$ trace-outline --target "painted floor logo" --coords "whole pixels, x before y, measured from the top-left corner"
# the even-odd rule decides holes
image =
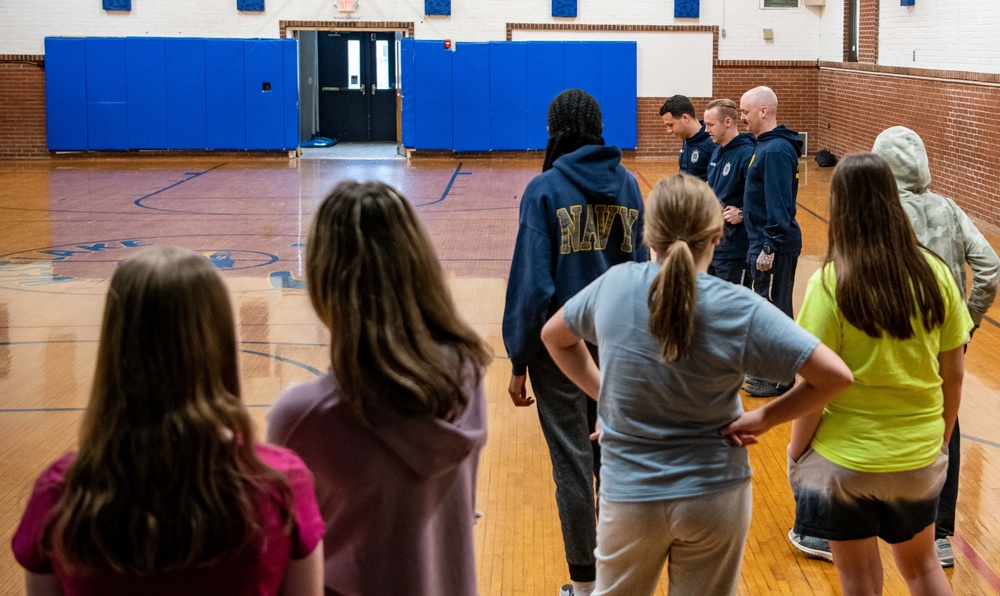
[[[0,256],[0,288],[63,292],[62,288],[51,287],[76,283],[86,286],[103,285],[110,277],[118,263],[128,258],[142,247],[161,244],[180,245],[196,245],[191,249],[207,258],[221,271],[233,271],[262,268],[267,268],[261,280],[263,287],[274,288],[270,275],[275,273],[291,278],[291,271],[270,271],[280,268],[281,257],[271,252],[241,248],[213,248],[227,245],[235,247],[249,242],[260,244],[260,236],[200,236],[178,236],[138,239],[121,239],[62,244],[10,253]],[[291,251],[283,260],[300,261],[301,243],[282,243],[278,240],[278,246]],[[100,293],[100,291],[89,291],[85,293]]]

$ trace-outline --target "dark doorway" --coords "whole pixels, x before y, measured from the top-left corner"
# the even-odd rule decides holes
[[[396,34],[392,32],[333,32],[318,33],[319,122],[321,135],[341,141],[396,141],[397,82],[396,77]]]

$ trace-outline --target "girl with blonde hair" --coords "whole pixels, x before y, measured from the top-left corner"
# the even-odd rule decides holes
[[[252,596],[276,594],[321,595],[322,524],[309,471],[291,451],[255,442],[253,425],[240,397],[237,346],[233,315],[225,285],[208,260],[182,248],[149,247],[120,265],[113,275],[107,297],[93,387],[80,432],[78,452],[66,454],[40,474],[12,544],[16,559],[25,569],[28,596],[68,593],[82,595],[141,594],[145,596],[222,593]]]
[[[603,458],[597,552],[597,596],[653,594],[664,562],[668,562],[670,595],[736,594],[751,511],[750,469],[745,444],[756,442],[753,434],[721,432],[743,412],[739,392],[745,373],[789,383],[798,371],[804,379],[768,406],[767,427],[789,420],[823,405],[851,381],[850,372],[834,354],[764,299],[743,288],[706,274],[724,229],[717,198],[707,184],[690,175],[679,174],[659,182],[648,197],[644,241],[658,254],[655,262],[616,265],[566,303],[545,325],[541,338],[562,370],[597,402]],[[602,360],[599,372],[584,342],[597,343]]]
[[[306,254],[307,290],[317,315],[330,332],[331,371],[316,380],[287,390],[269,415],[268,439],[293,448],[314,471],[322,513],[326,521],[325,579],[327,595],[473,595],[477,593],[472,530],[475,519],[474,495],[479,454],[486,438],[486,405],[481,372],[491,359],[487,346],[458,315],[430,240],[411,204],[394,189],[380,182],[340,182],[324,200],[313,221]]]

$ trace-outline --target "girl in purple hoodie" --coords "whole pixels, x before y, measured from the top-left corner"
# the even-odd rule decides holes
[[[486,344],[458,317],[430,239],[409,202],[391,187],[377,182],[346,182],[336,186],[319,208],[310,233],[306,261],[308,294],[318,317],[330,331],[331,368],[325,376],[285,391],[270,413],[267,440],[294,449],[314,473],[321,512],[325,521],[325,585],[327,595],[476,595],[477,589],[473,543],[475,482],[480,451],[486,439],[486,410],[481,371],[492,358]]]

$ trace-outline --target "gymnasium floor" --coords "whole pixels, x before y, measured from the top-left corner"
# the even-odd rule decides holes
[[[177,244],[200,251],[217,263],[231,290],[242,342],[245,400],[262,432],[269,407],[283,388],[310,379],[328,366],[324,331],[312,313],[302,285],[304,250],[310,219],[324,193],[340,180],[376,178],[398,187],[417,207],[435,241],[461,312],[491,344],[497,357],[487,376],[490,436],[481,464],[477,506],[485,513],[475,530],[481,595],[554,595],[567,579],[548,458],[534,408],[514,409],[505,391],[510,372],[502,341],[500,323],[521,191],[541,167],[535,160],[433,161],[241,160],[204,158],[90,160],[64,157],[46,162],[0,162],[0,543],[0,594],[23,594],[22,575],[7,546],[21,514],[33,480],[46,464],[73,446],[89,386],[107,281],[116,264],[144,244]],[[962,478],[955,544],[956,567],[948,572],[956,594],[1000,594],[1000,393],[998,304],[977,334],[969,352],[961,417],[964,436]],[[752,448],[754,511],[740,589],[741,594],[839,594],[833,565],[804,558],[789,545],[785,535],[792,521],[793,503],[784,475],[788,426],[773,430]],[[799,266],[796,303],[826,249],[826,199],[831,173],[803,160],[798,215],[805,244]],[[659,177],[677,171],[674,163],[626,161],[646,194]],[[907,593],[885,548],[886,594]],[[743,398],[749,409],[767,401]],[[993,246],[1000,249],[1000,236],[987,234]]]

